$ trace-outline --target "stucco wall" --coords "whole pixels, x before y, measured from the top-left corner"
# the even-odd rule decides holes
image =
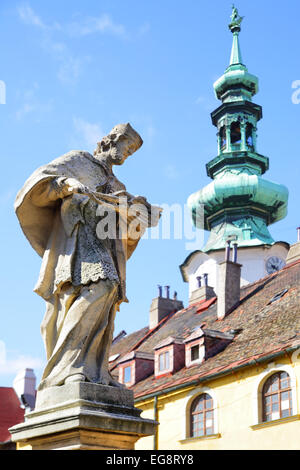
[[[173,449],[180,449],[184,450],[201,449],[300,449],[300,422],[298,414],[300,367],[299,355],[295,353],[290,358],[286,357],[268,364],[249,367],[232,374],[205,384],[201,386],[174,392],[158,399],[158,419],[160,423],[158,434],[158,450]],[[292,385],[293,405],[293,417],[284,419],[261,425],[260,409],[259,405],[261,389],[263,384],[269,375],[280,370],[284,370],[289,373]],[[215,434],[211,437],[188,439],[188,423],[187,419],[189,407],[196,396],[203,392],[208,393],[213,397],[215,409],[214,413],[215,427]],[[142,417],[154,419],[153,401],[135,403],[137,407],[144,409]],[[141,439],[136,445],[136,449],[153,449],[153,437]]]

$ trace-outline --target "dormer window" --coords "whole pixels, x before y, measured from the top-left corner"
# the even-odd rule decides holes
[[[134,384],[135,382],[135,365],[134,361],[127,361],[119,365],[119,382],[127,386],[128,387]]]
[[[153,373],[154,369],[154,360],[153,353],[142,352],[140,351],[132,351],[132,352],[121,358],[118,363],[119,375],[119,382],[129,387],[135,384],[144,379]]]
[[[158,377],[166,374],[175,372],[184,366],[185,357],[184,356],[184,346],[183,341],[179,338],[169,337],[165,339],[155,347],[155,376]]]
[[[131,366],[124,367],[124,384],[127,384],[131,382],[132,376],[132,366],[130,365]]]
[[[170,351],[168,350],[159,354],[158,363],[159,361],[159,370],[160,372],[169,371],[170,367]]]
[[[201,327],[197,327],[184,341],[185,345],[185,360],[186,368],[197,364],[201,364],[205,360],[221,351],[231,342],[234,337],[234,334],[225,333],[213,330],[203,329]]]
[[[197,344],[193,346],[192,346],[190,350],[191,356],[191,362],[197,361],[199,359],[200,355],[200,346],[201,345]]]
[[[204,333],[202,329],[198,326],[193,332],[185,341],[185,361],[187,367],[197,364],[201,363],[204,359],[205,354],[204,337]]]

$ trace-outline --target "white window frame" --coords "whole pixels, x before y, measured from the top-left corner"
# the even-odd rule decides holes
[[[184,407],[182,407],[184,414],[182,417],[182,425],[183,433],[182,440],[187,439],[202,439],[209,438],[210,435],[199,437],[191,437],[190,433],[191,425],[190,427],[191,411],[191,407],[194,400],[202,394],[206,394],[210,395],[213,401],[213,416],[214,428],[213,435],[219,434],[218,413],[218,403],[216,393],[215,391],[208,387],[200,387],[202,388],[197,388],[189,392],[185,399]]]
[[[298,414],[297,392],[296,383],[296,376],[293,367],[289,365],[277,363],[277,364],[272,363],[268,365],[267,369],[260,374],[256,379],[252,395],[253,417],[253,425],[262,424],[264,423],[263,418],[263,398],[262,393],[264,385],[270,376],[281,371],[285,372],[289,375],[290,379],[292,398],[292,404],[293,416]],[[300,352],[299,349],[297,356]],[[269,423],[273,421],[268,421]]]
[[[129,365],[124,366],[123,371],[123,381],[125,385],[128,384],[130,384],[132,381],[132,377],[133,371],[132,364],[127,364]],[[127,382],[125,379],[126,374],[126,370],[130,369],[128,370],[130,370],[130,378]]]
[[[164,350],[166,351],[160,351],[162,352],[158,353],[158,372],[159,374],[165,372],[170,371],[171,363],[170,364],[171,359],[171,355],[169,350]],[[160,367],[161,363],[160,365],[161,356],[164,356],[163,362],[166,363],[167,363],[167,367],[165,367],[161,369]],[[167,362],[166,360],[167,357]]]

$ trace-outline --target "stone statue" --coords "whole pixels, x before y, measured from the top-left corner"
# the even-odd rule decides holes
[[[113,173],[113,165],[120,165],[143,144],[141,137],[129,124],[121,124],[114,127],[111,132],[99,142],[93,156],[86,151],[72,151],[37,169],[27,181],[17,195],[15,206],[16,213],[23,231],[34,249],[43,258],[39,278],[34,290],[46,301],[46,312],[41,326],[41,330],[46,350],[47,362],[38,390],[70,382],[83,381],[105,385],[120,386],[110,375],[108,367],[109,350],[112,341],[115,315],[121,303],[127,300],[125,290],[126,262],[135,249],[146,228],[158,224],[161,209],[150,205],[145,198],[131,195]],[[123,226],[122,235],[114,238],[98,237],[97,225],[101,219],[98,214],[99,207],[116,216],[110,219],[115,220],[118,227]],[[141,210],[128,216],[130,209],[142,205],[146,212],[142,218]],[[136,231],[126,230],[134,218],[141,222],[135,225]],[[119,203],[120,199],[127,202],[125,206]]]

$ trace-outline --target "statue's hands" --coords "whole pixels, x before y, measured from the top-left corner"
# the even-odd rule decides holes
[[[126,197],[130,205],[133,204],[140,204],[149,206],[149,204],[144,196],[134,196],[126,191],[127,190],[121,190],[113,193],[111,194],[114,196],[121,197]]]
[[[72,194],[85,194],[90,192],[88,187],[84,185],[74,178],[68,178],[64,180],[64,181],[61,185],[60,189],[62,194],[62,197],[66,197],[71,195]]]

